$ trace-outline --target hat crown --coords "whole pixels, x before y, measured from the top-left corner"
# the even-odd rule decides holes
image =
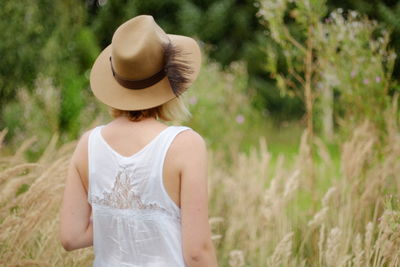
[[[152,16],[145,15],[141,15],[130,20],[121,25],[115,32],[112,39],[112,50],[111,52],[112,62],[115,72],[121,77],[131,80],[141,80],[150,77],[161,70],[164,66],[164,51],[163,44],[169,42],[168,36],[157,24]]]

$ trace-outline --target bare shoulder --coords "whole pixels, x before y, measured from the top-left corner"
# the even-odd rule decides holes
[[[89,130],[83,133],[79,139],[77,146],[77,148],[79,148],[88,144],[89,140],[89,137],[91,133],[94,130],[92,129]]]
[[[196,162],[200,160],[202,161],[206,160],[207,156],[207,152],[206,143],[202,136],[192,129],[188,129],[179,133],[175,138],[171,145],[168,153],[176,164],[182,168],[187,165],[191,162]]]
[[[195,171],[201,166],[205,166],[207,163],[207,146],[205,141],[203,137],[198,133],[192,129],[188,129],[181,132],[176,136],[169,149],[169,155],[173,165],[182,171],[186,169],[186,172],[191,171]]]
[[[187,153],[197,153],[201,152],[206,151],[206,143],[204,139],[200,134],[195,131],[191,129],[190,129],[183,131],[177,135],[171,146],[171,150]]]

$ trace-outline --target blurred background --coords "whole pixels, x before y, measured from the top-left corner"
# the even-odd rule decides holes
[[[200,76],[184,97],[193,117],[184,123],[204,136],[210,148],[210,217],[221,266],[339,266],[335,259],[341,259],[344,266],[400,266],[400,246],[395,231],[399,225],[398,200],[400,189],[400,151],[398,95],[400,91],[400,23],[400,2],[395,0],[235,0],[116,0],[56,1],[48,0],[22,1],[0,0],[0,7],[0,125],[2,145],[0,149],[1,231],[0,237],[4,262],[23,265],[36,264],[79,266],[90,261],[91,252],[87,250],[68,256],[60,249],[57,254],[49,257],[56,232],[59,197],[38,189],[56,187],[61,196],[63,176],[70,154],[76,141],[84,131],[111,120],[106,108],[94,98],[89,87],[90,69],[98,54],[110,43],[113,33],[120,24],[139,14],[150,14],[167,33],[193,36],[201,44],[204,60]],[[40,196],[51,200],[52,216],[39,219],[32,214],[30,225],[16,227]],[[36,205],[38,214],[45,213],[48,206]]]
[[[287,55],[292,48],[279,41],[270,32],[281,31],[275,21],[270,24],[275,30],[259,22],[263,20],[259,2],[250,0],[246,1],[221,0],[185,1],[181,0],[151,1],[104,0],[98,1],[54,1],[44,0],[20,2],[2,0],[0,13],[2,18],[0,25],[3,38],[0,47],[2,58],[0,62],[0,128],[8,128],[6,142],[19,142],[32,132],[43,134],[43,144],[48,142],[52,133],[59,132],[64,140],[73,140],[99,115],[100,109],[88,88],[90,68],[99,52],[110,43],[114,31],[121,23],[139,14],[151,14],[166,32],[196,37],[204,47],[205,69],[214,64],[219,72],[230,71],[232,65],[240,65],[239,84],[235,82],[234,87],[242,87],[240,92],[246,96],[251,114],[241,114],[241,110],[236,110],[239,122],[231,122],[241,124],[253,119],[245,116],[260,116],[259,121],[250,121],[252,126],[268,122],[279,129],[306,122],[306,109],[303,89],[294,72],[303,76],[304,72],[298,64],[303,64],[301,55]],[[320,1],[317,19],[326,20],[333,9],[342,8],[344,13],[353,9],[380,23],[364,34],[374,37],[384,31],[390,32],[390,40],[385,40],[385,45],[395,52],[400,50],[400,4],[396,1],[337,1]],[[330,125],[325,127],[321,107],[314,110],[314,128],[332,138],[341,115],[343,90],[335,84],[330,84],[333,96]],[[288,12],[280,18],[296,40],[303,44],[307,38],[312,38],[314,42],[320,42],[321,36],[310,36],[298,20],[297,10],[289,10],[293,4],[288,0]],[[387,62],[391,69],[387,70],[393,79],[390,85],[386,85],[387,94],[392,96],[399,88],[397,83],[400,77],[398,58],[395,62]],[[344,49],[340,35],[328,40],[331,48]],[[203,84],[201,90],[220,91],[217,84]],[[319,69],[314,73],[318,80],[329,79],[326,72]],[[315,51],[315,55],[330,60],[331,55],[318,55],[328,51]],[[314,62],[317,68],[330,63]],[[201,127],[197,129],[208,137],[207,130]],[[24,104],[25,97],[31,100],[29,105]],[[39,124],[43,130],[31,128]],[[212,118],[202,116],[201,120],[206,121]],[[277,8],[272,5],[265,8],[271,10]],[[375,77],[369,77],[371,83],[375,83]],[[332,74],[330,80],[340,79]],[[319,81],[312,81],[315,88]],[[366,46],[370,40],[362,40]],[[380,77],[383,85],[386,77]],[[317,96],[313,102],[321,102]],[[228,91],[233,94],[237,88]],[[39,154],[42,148],[36,146]],[[287,82],[283,81],[283,75],[287,78]],[[265,1],[278,3],[284,1]]]

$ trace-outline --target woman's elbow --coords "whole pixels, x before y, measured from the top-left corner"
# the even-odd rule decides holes
[[[66,251],[70,251],[83,248],[88,247],[92,245],[92,240],[91,236],[83,234],[84,235],[75,238],[72,236],[64,236],[60,235],[60,242],[63,247]]]
[[[77,248],[74,245],[73,239],[72,241],[71,239],[66,237],[60,236],[60,241],[63,248],[67,251],[71,251],[75,249]]]
[[[92,223],[90,223],[86,230],[80,231],[76,231],[76,229],[65,228],[61,227],[60,229],[59,236],[59,240],[62,246],[66,251],[70,251],[91,246],[93,243],[93,236]]]
[[[206,243],[204,244],[187,250],[184,256],[185,260],[186,263],[188,267],[196,266],[213,267],[217,266],[214,248],[212,243]]]
[[[74,238],[74,235],[69,234],[71,233],[66,233],[60,232],[59,237],[60,242],[62,246],[66,251],[71,251],[79,248],[82,246],[79,246],[79,242],[78,238]]]

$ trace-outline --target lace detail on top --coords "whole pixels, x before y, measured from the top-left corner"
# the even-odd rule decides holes
[[[127,168],[123,168],[118,171],[113,187],[110,192],[103,191],[102,196],[92,196],[92,203],[95,204],[112,208],[119,209],[142,210],[158,210],[166,213],[175,217],[176,216],[158,204],[154,202],[144,203],[138,191],[139,186],[142,181],[136,179],[133,171]]]

